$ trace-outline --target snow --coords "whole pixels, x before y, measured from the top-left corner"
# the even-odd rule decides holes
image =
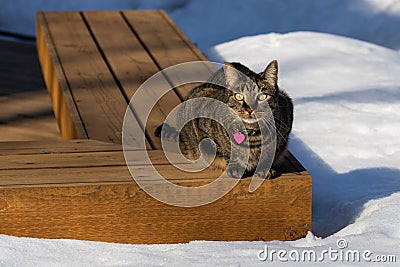
[[[277,59],[279,63],[279,84],[293,97],[295,106],[295,120],[289,148],[313,176],[313,233],[300,240],[288,242],[215,242],[195,241],[188,244],[158,245],[128,245],[69,240],[46,240],[22,238],[0,235],[0,266],[36,266],[40,265],[61,266],[158,266],[162,265],[175,266],[261,266],[279,264],[279,259],[260,261],[257,257],[266,244],[270,250],[282,250],[300,252],[312,249],[318,254],[330,248],[338,250],[337,241],[343,238],[347,241],[348,249],[364,252],[370,250],[373,255],[396,255],[400,261],[400,166],[400,54],[395,49],[400,50],[400,1],[384,0],[342,1],[338,0],[306,1],[254,1],[250,4],[244,1],[197,1],[180,0],[167,2],[151,1],[98,1],[94,4],[87,1],[78,2],[30,1],[14,0],[11,4],[1,3],[4,8],[0,9],[0,27],[32,34],[32,20],[11,20],[12,7],[16,8],[28,3],[28,7],[20,9],[26,17],[40,7],[71,9],[86,8],[107,9],[164,7],[192,41],[196,42],[211,61],[239,61],[257,71],[262,71],[270,60]],[[334,262],[326,257],[324,263],[333,266],[348,263],[344,261]],[[349,264],[361,265],[362,261]],[[366,40],[375,44],[365,42],[356,39]]]
[[[0,29],[30,35],[35,35],[35,13],[40,10],[94,10],[137,9],[164,9],[186,34],[192,42],[198,45],[200,49],[205,50],[217,44],[246,36],[272,32],[283,33],[305,30],[337,34],[375,43],[398,50],[400,49],[400,0],[354,0],[350,1],[336,0],[305,0],[301,1],[291,0],[252,0],[251,2],[239,0],[221,0],[217,1],[207,0],[175,0],[171,1],[153,0],[72,0],[66,1],[44,0],[2,0],[0,11]]]
[[[356,0],[352,1],[330,0],[308,0],[299,2],[295,0],[273,1],[250,1],[234,0],[230,1],[214,1],[208,5],[200,1],[190,1],[185,8],[174,11],[170,14],[192,41],[198,44],[200,48],[204,49],[222,42],[230,41],[239,37],[271,32],[283,33],[296,31],[307,30],[338,34],[377,43],[391,48],[400,49],[400,34],[398,30],[400,23],[400,2],[395,0]],[[221,17],[221,13],[226,14]]]

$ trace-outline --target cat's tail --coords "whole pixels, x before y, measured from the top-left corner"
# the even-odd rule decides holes
[[[157,127],[154,133],[156,137],[162,138],[167,140],[170,141],[178,142],[179,140],[179,133],[175,128],[170,126],[166,123],[163,123]]]

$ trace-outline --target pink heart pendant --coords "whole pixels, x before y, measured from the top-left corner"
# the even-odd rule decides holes
[[[237,143],[237,144],[241,144],[245,139],[245,135],[243,133],[239,132],[238,132],[234,134],[234,138]]]

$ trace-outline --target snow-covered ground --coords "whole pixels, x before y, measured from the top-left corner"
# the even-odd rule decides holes
[[[173,1],[166,4],[154,2],[118,1],[127,7],[143,8],[164,6],[194,42],[198,43],[211,61],[239,61],[257,71],[261,71],[271,59],[277,59],[280,67],[279,84],[293,97],[295,105],[295,122],[289,148],[311,173],[313,177],[313,232],[303,239],[291,242],[211,242],[197,241],[187,244],[165,245],[125,245],[65,240],[42,240],[0,236],[0,265],[35,266],[40,265],[69,266],[73,265],[142,266],[188,266],[262,266],[273,263],[280,263],[277,254],[263,262],[257,256],[266,256],[259,251],[267,246],[269,250],[284,250],[288,253],[282,256],[290,261],[289,256],[309,250],[315,251],[318,256],[325,255],[325,263],[333,266],[347,264],[345,258],[332,261],[324,250],[337,250],[343,254],[351,250],[360,252],[362,262],[350,264],[364,264],[363,256],[372,260],[379,255],[395,255],[400,262],[400,116],[400,53],[392,49],[400,49],[400,1],[381,0],[345,1],[252,1],[230,1],[222,12],[222,3],[215,1]],[[337,35],[309,31],[319,31],[344,35],[381,44],[389,48]],[[25,33],[31,31],[31,25],[20,24]],[[4,9],[0,9],[0,28],[4,20]],[[347,248],[338,249],[337,241],[341,245],[347,242]],[[273,32],[291,32],[286,34],[268,33]],[[23,0],[15,0],[11,3],[19,3]]]
[[[398,50],[400,49],[400,0],[354,0],[350,1],[336,0],[253,0],[249,1],[237,0],[167,0],[70,0],[66,1],[44,0],[2,0],[0,4],[0,29],[28,35],[35,35],[35,15],[37,10],[93,10],[128,9],[165,9],[172,18],[188,36],[190,40],[196,44],[203,50],[220,43],[233,40],[239,37],[272,32],[283,33],[303,30],[331,33],[355,38],[375,43]]]

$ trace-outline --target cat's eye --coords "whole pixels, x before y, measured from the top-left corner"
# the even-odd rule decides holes
[[[262,93],[258,95],[257,99],[260,101],[262,101],[267,100],[271,98],[272,97],[264,93]]]
[[[244,97],[243,95],[239,93],[235,93],[234,96],[235,99],[239,101],[241,101],[245,98]]]

